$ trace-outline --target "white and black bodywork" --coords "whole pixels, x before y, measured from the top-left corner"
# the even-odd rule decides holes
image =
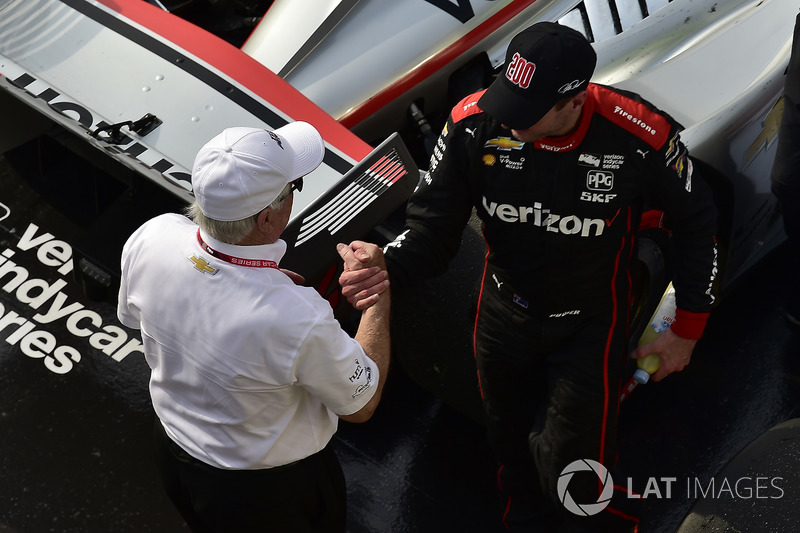
[[[275,75],[231,45],[170,13],[139,0],[95,2],[79,0],[27,0],[0,2],[0,94],[17,127],[5,129],[2,136],[3,152],[51,131],[53,124],[73,135],[66,143],[80,143],[80,153],[103,166],[108,159],[126,169],[111,173],[123,180],[147,179],[160,186],[163,193],[187,203],[191,201],[191,166],[198,148],[224,128],[237,125],[276,129],[290,121],[301,120],[315,124],[327,144],[323,163],[305,181],[305,192],[297,197],[286,238],[291,243],[285,266],[298,269],[310,280],[317,281],[336,260],[335,243],[362,236],[405,200],[419,176],[402,143],[394,135],[374,150]],[[94,267],[113,271],[115,264],[92,265],[88,256],[82,265],[90,274],[108,279]],[[107,246],[119,249],[121,235]]]

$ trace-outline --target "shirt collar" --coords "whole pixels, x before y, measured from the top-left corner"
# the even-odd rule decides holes
[[[222,242],[210,236],[200,228],[202,239],[213,249],[228,255],[247,259],[270,260],[279,263],[287,249],[287,244],[284,240],[280,239],[273,243],[269,244],[241,246]]]

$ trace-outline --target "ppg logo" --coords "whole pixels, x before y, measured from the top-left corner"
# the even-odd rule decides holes
[[[613,172],[598,170],[594,171],[589,171],[587,174],[587,187],[589,190],[602,191],[608,191],[613,189],[614,176]]]

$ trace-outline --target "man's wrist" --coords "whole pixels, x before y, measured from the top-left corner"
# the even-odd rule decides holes
[[[677,335],[684,338],[696,340],[702,336],[708,320],[710,312],[700,313],[677,309],[675,322],[671,326],[672,331]]]

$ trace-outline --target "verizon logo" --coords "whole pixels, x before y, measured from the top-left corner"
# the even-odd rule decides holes
[[[513,223],[529,223],[539,227],[544,227],[547,231],[569,235],[579,235],[583,237],[594,237],[602,235],[606,224],[603,219],[597,219],[583,218],[573,215],[564,216],[553,213],[548,209],[542,208],[541,202],[535,202],[533,207],[525,206],[516,206],[509,204],[499,204],[495,202],[490,202],[484,195],[482,202],[484,208],[490,217],[496,218],[504,222]]]

